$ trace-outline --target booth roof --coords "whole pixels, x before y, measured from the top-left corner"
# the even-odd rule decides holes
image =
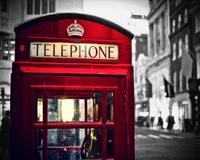
[[[117,24],[108,20],[92,15],[80,13],[52,13],[54,14],[49,14],[37,17],[37,18],[30,19],[16,25],[14,29],[15,33],[21,32],[23,30],[32,26],[36,24],[42,23],[50,20],[63,19],[80,19],[87,20],[99,23],[114,29],[120,32],[128,37],[128,38],[133,39],[134,35],[129,31]]]

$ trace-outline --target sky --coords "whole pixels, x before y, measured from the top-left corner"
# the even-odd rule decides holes
[[[131,16],[131,14],[148,15],[149,11],[149,5],[148,0],[99,0],[84,0],[84,12],[94,15],[96,15],[114,22],[125,28],[128,28],[128,23]]]

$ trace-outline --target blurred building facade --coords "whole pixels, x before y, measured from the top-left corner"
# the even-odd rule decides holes
[[[170,70],[170,49],[169,32],[170,28],[169,21],[169,2],[164,0],[157,1],[155,0],[149,0],[150,12],[147,17],[149,24],[148,48],[148,55],[149,61],[147,69],[147,76],[152,85],[152,94],[153,96],[149,98],[149,116],[150,118],[154,117],[154,126],[157,125],[159,115],[163,118],[164,126],[165,128],[167,124],[166,121],[167,117],[172,114],[172,108],[171,106],[172,102],[171,98],[166,97],[164,82],[164,78],[168,81],[170,82],[171,77]]]
[[[83,10],[83,0],[27,0],[1,0],[0,3],[0,88],[5,91],[4,92],[4,98],[3,98],[1,93],[0,100],[0,121],[2,118],[5,110],[10,110],[10,93],[11,81],[12,63],[15,58],[15,36],[14,29],[15,25],[25,21],[29,19],[37,17],[46,14],[50,14],[56,12],[67,12],[65,11],[71,12],[75,11],[78,12],[82,12]],[[5,103],[3,104],[5,108],[2,107],[2,103]]]
[[[135,110],[136,114],[135,115],[136,121],[139,116],[148,117],[149,113],[149,108],[148,99],[146,95],[146,71],[148,62],[147,51],[147,35],[145,34],[141,34],[140,36],[136,36],[135,38],[136,42],[135,46],[136,48],[136,53],[135,58],[136,56],[135,63],[135,76],[134,81],[135,103]]]
[[[170,38],[171,58],[171,81],[173,82],[174,88],[175,96],[173,100],[173,106],[172,104],[173,113],[177,115],[175,120],[177,124],[179,124],[180,129],[182,130],[189,129],[192,114],[191,110],[192,110],[190,101],[189,97],[188,76],[184,75],[182,64],[183,47],[188,50],[188,49],[191,50],[191,46],[192,44],[190,40],[192,36],[191,33],[191,20],[189,14],[189,1],[177,0],[173,1],[170,1]],[[185,120],[185,127],[181,125]]]
[[[172,54],[171,59],[171,67],[172,79],[174,86],[175,96],[173,106],[174,108],[178,108],[179,120],[180,127],[184,119],[184,126],[179,128],[188,131],[194,130],[196,122],[197,113],[199,112],[199,106],[197,109],[195,105],[192,105],[191,97],[189,93],[191,92],[188,81],[190,79],[200,79],[200,72],[199,68],[200,64],[199,56],[200,46],[200,38],[199,40],[200,34],[200,3],[196,0],[191,0],[193,1],[187,0],[186,1],[180,0],[176,0],[174,1],[170,1],[170,22],[171,28],[170,32],[171,50]],[[191,73],[186,72],[182,63],[183,58],[185,54],[189,55],[192,61],[192,64],[188,58],[186,66],[187,67],[192,69]]]
[[[149,0],[150,11],[147,17],[149,22],[148,49],[148,57],[149,61],[147,71],[147,76],[152,84],[152,92],[153,96],[149,100],[150,109],[149,110],[150,117],[155,117],[162,116],[164,123],[164,127],[166,127],[166,119],[168,115],[173,116],[175,120],[174,129],[178,129],[184,131],[192,131],[194,128],[195,120],[198,110],[198,106],[196,109],[191,103],[189,86],[188,80],[191,78],[196,79],[200,79],[200,38],[200,6],[197,0],[188,1],[176,0],[161,1],[155,0]],[[186,74],[182,61],[184,53],[187,53],[192,60],[189,64],[189,60],[185,63],[187,67],[192,67],[191,75]],[[163,81],[163,77],[173,86],[174,96],[166,96],[166,87]]]
[[[143,117],[147,118],[149,114],[149,107],[148,98],[146,95],[146,72],[148,61],[148,47],[147,49],[148,39],[148,21],[146,16],[144,15],[140,15],[132,14],[129,21],[129,29],[134,33],[135,37],[132,42],[133,49],[132,58],[134,69],[134,85],[135,105],[135,121],[137,122],[139,117]]]
[[[188,40],[192,42],[191,47],[191,54],[193,54],[195,58],[193,65],[193,70],[194,68],[195,73],[193,73],[193,79],[196,79],[196,81],[200,81],[200,37],[200,4],[198,0],[191,0],[190,3],[189,13],[191,17],[191,35],[192,33],[191,40]],[[196,134],[200,134],[200,105],[199,100],[200,96],[199,87],[198,88],[198,94],[197,92],[198,97],[198,101],[197,105],[192,105],[192,125]],[[194,104],[194,100],[193,98],[191,102]]]

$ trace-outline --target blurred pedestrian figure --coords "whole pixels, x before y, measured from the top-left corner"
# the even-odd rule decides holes
[[[168,124],[167,127],[168,130],[172,130],[175,123],[174,116],[169,115],[167,119]]]
[[[182,115],[179,119],[180,124],[180,128],[181,132],[185,132],[185,127],[184,118],[185,120],[184,115]]]
[[[154,127],[154,121],[155,117],[150,117],[151,128],[152,127]]]
[[[0,121],[2,121],[1,130],[1,145],[2,149],[0,153],[0,159],[4,160],[3,159],[4,156],[5,158],[6,151],[9,156],[10,142],[10,112],[8,109],[5,113],[5,117]]]
[[[138,116],[137,120],[138,124],[139,127],[143,127],[144,126],[144,122],[145,120],[143,116]]]
[[[157,126],[161,128],[162,130],[163,128],[163,120],[161,116],[160,117],[159,115],[158,120]]]

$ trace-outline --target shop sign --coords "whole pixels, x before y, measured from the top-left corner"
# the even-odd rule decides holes
[[[82,43],[78,43],[58,42],[31,42],[30,45],[30,57],[45,58],[67,58],[86,59],[113,60],[117,60],[119,55],[118,46],[119,45],[111,44],[102,44]]]

